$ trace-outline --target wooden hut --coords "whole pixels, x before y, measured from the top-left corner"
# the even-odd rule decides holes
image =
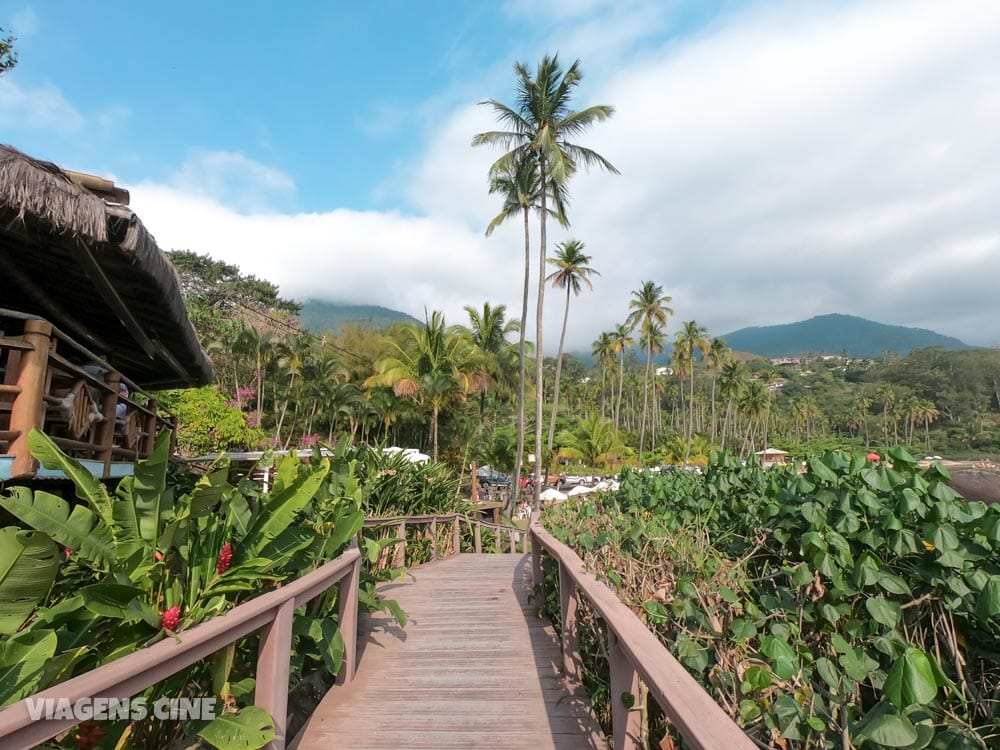
[[[11,147],[0,145],[0,481],[45,476],[27,451],[26,436],[32,427],[42,428],[63,448],[99,477],[128,475],[133,461],[148,454],[158,431],[172,426],[170,415],[162,414],[149,390],[202,385],[213,380],[212,366],[200,343],[185,310],[176,271],[128,204],[128,193],[107,180],[66,170],[29,157]]]

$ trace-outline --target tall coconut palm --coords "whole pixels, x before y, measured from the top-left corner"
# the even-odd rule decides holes
[[[639,327],[640,335],[645,337],[646,360],[643,387],[643,403],[642,420],[640,424],[639,461],[641,467],[648,412],[648,388],[652,359],[651,337],[647,334],[655,327],[661,328],[661,333],[665,331],[668,319],[675,312],[667,305],[673,300],[670,296],[663,294],[663,288],[651,281],[645,281],[638,290],[633,290],[629,306],[631,311],[627,317],[626,323],[634,328]]]
[[[501,304],[495,306],[485,301],[481,311],[469,305],[464,308],[469,317],[472,340],[487,361],[491,376],[498,382],[502,377],[501,360],[504,352],[510,347],[506,337],[520,329],[517,320],[506,320],[506,306]],[[484,418],[486,390],[480,393],[480,417]]]
[[[503,196],[503,208],[491,221],[486,230],[487,238],[504,222],[517,216],[522,217],[524,236],[524,273],[522,306],[519,331],[518,356],[519,368],[517,398],[517,446],[514,467],[514,480],[508,508],[515,507],[519,490],[525,439],[525,405],[526,359],[525,342],[530,281],[530,243],[529,218],[531,210],[542,211],[541,189],[542,183],[539,173],[538,161],[530,155],[499,169],[491,170],[489,193]],[[564,227],[569,225],[565,213],[565,186],[550,182],[548,197],[552,200],[552,207],[544,210]]]
[[[635,344],[635,340],[631,337],[632,327],[624,323],[618,325],[612,333],[614,350],[619,359],[619,380],[614,419],[614,425],[615,429],[619,429],[624,381],[624,360],[627,349]]]
[[[704,358],[710,346],[707,330],[692,320],[683,323],[681,329],[676,336],[674,348],[678,356],[689,367],[689,423],[687,433],[689,447],[694,433],[694,355],[697,350]]]
[[[883,432],[886,443],[889,443],[889,420],[891,415],[893,421],[893,430],[895,436],[896,428],[896,417],[893,411],[893,407],[896,401],[896,395],[894,389],[889,385],[882,385],[877,388],[876,395],[881,402],[883,407]]]
[[[593,357],[600,367],[601,371],[600,412],[602,417],[606,416],[605,412],[606,394],[606,378],[607,370],[614,364],[615,356],[613,333],[603,331],[593,343],[591,353]]]
[[[724,448],[730,419],[733,415],[734,407],[744,392],[749,382],[745,363],[738,360],[732,359],[723,366],[719,384],[722,398],[726,400],[726,408],[721,435],[723,448]]]
[[[390,353],[376,362],[376,374],[365,380],[364,387],[390,386],[397,396],[410,398],[418,404],[429,408],[431,413],[430,436],[434,460],[438,455],[438,425],[440,412],[453,398],[462,397],[485,388],[488,377],[483,359],[472,344],[467,330],[447,327],[442,313],[435,310],[423,325],[404,325],[399,328],[400,341],[389,339],[388,344]]]
[[[556,256],[548,261],[556,270],[547,277],[545,281],[551,281],[553,288],[564,288],[566,292],[566,300],[556,365],[552,406],[547,446],[550,453],[553,447],[559,402],[562,361],[571,295],[578,295],[584,285],[593,289],[590,277],[600,275],[598,271],[588,265],[592,258],[583,253],[584,243],[572,238],[557,245]]]
[[[538,454],[542,445],[544,358],[543,335],[544,285],[541,281],[546,269],[546,226],[548,185],[564,186],[579,167],[597,166],[613,173],[619,172],[605,157],[590,149],[570,142],[595,124],[612,116],[614,109],[606,105],[595,105],[576,112],[571,108],[572,96],[582,77],[578,60],[563,72],[556,55],[546,56],[538,63],[533,78],[525,64],[515,62],[516,94],[514,108],[494,99],[485,101],[506,129],[481,133],[473,137],[473,146],[487,145],[506,151],[491,168],[492,175],[507,173],[521,162],[532,159],[537,162],[541,184],[540,197],[539,278],[536,314],[536,383],[535,446]],[[542,461],[540,455],[534,464],[535,508],[540,507],[541,476]]]
[[[711,341],[705,355],[705,364],[713,370],[711,396],[711,437],[713,441],[716,436],[716,387],[720,370],[729,360],[732,355],[731,350],[727,347],[724,339],[715,336]]]

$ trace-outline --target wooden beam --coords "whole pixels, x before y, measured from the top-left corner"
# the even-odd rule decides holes
[[[153,359],[156,352],[156,346],[125,304],[93,254],[91,246],[87,243],[81,241],[78,245],[80,251],[77,255],[84,270],[94,284],[102,298],[108,304],[148,358]]]

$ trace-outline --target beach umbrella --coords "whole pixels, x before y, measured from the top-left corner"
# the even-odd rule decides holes
[[[568,495],[553,488],[550,488],[540,493],[540,499],[547,501],[561,501],[567,499]]]
[[[580,485],[575,487],[568,492],[568,496],[573,497],[598,491],[596,487],[589,487],[584,485]]]

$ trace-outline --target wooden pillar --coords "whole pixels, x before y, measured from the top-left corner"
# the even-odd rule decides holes
[[[255,683],[254,705],[264,709],[271,715],[275,731],[275,738],[266,746],[267,750],[284,750],[286,741],[287,719],[287,706],[289,687],[290,657],[293,618],[295,607],[294,598],[283,603],[277,611],[275,619],[261,631]]]
[[[473,461],[471,464],[471,499],[473,503],[479,502],[478,489],[477,462]]]
[[[98,452],[97,457],[104,465],[104,476],[108,478],[113,458],[113,448],[116,413],[119,391],[120,374],[116,372],[109,372],[105,377],[105,381],[110,390],[104,393],[101,400],[101,411],[103,419],[97,431]]]
[[[638,673],[623,650],[615,633],[608,627],[608,650],[610,669],[610,687],[612,710],[613,740],[614,750],[639,750],[641,746],[641,713],[638,704],[640,693]],[[634,705],[629,707],[622,701],[625,694],[632,695]]]
[[[453,536],[453,554],[456,555],[460,554],[461,550],[461,540],[460,517],[456,516],[454,521]]]
[[[481,524],[478,519],[474,523],[474,549],[476,554],[482,554]]]
[[[435,517],[430,523],[430,536],[432,555],[432,559],[437,559],[437,553],[436,534],[437,530],[437,522]]]
[[[152,453],[157,434],[157,416],[158,404],[157,399],[149,399],[147,407],[151,413],[145,416],[144,423],[144,430],[145,434],[141,439],[139,450],[141,456],[145,457]]]
[[[350,572],[340,580],[338,597],[339,609],[339,625],[344,643],[344,657],[342,666],[336,680],[337,685],[345,685],[352,681],[356,671],[358,621],[359,587],[361,564],[359,557],[353,564]]]
[[[495,527],[493,528],[495,539],[495,552],[499,553],[502,551],[503,537],[503,531],[501,527]]]
[[[39,320],[25,320],[23,340],[33,348],[21,352],[20,367],[17,383],[20,389],[11,406],[10,430],[20,432],[10,444],[7,452],[13,456],[12,477],[30,476],[35,473],[37,463],[30,453],[27,442],[29,432],[34,428],[42,428],[44,424],[44,401],[47,365],[52,328],[48,322]]]
[[[508,536],[510,544],[509,554],[517,554],[517,546],[518,536],[520,532],[514,529],[510,529],[508,532]]]
[[[574,684],[581,684],[582,680],[580,665],[579,648],[580,640],[578,626],[579,595],[575,582],[562,563],[559,563],[559,584],[561,619],[561,634],[564,675]]]

